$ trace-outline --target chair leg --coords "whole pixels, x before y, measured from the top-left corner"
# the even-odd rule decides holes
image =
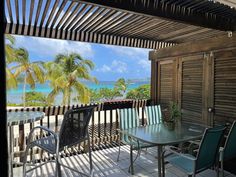
[[[130,148],[130,163],[129,172],[133,175],[134,175],[134,171],[133,162],[133,149],[131,145]]]
[[[165,160],[164,162],[165,149],[162,154],[162,158],[161,156],[162,160],[162,177],[165,177]]]
[[[223,158],[221,161],[221,176],[224,177],[224,169]]]
[[[27,176],[26,175],[26,168],[27,158],[28,152],[30,148],[29,146],[26,146],[26,149],[24,154],[23,163],[23,177]]]
[[[90,141],[88,138],[89,150],[89,156],[90,170],[90,176],[93,176],[93,169],[92,158],[92,154],[90,146]]]
[[[56,177],[61,177],[62,176],[61,173],[61,163],[60,165],[61,162],[60,155],[58,152],[56,155]]]
[[[119,143],[119,149],[118,154],[117,161],[119,161],[120,151],[120,140]]]

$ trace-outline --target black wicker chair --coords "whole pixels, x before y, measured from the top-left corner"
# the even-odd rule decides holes
[[[50,154],[56,155],[54,162],[56,162],[56,176],[61,176],[61,170],[60,165],[67,168],[80,174],[87,176],[93,176],[92,155],[91,157],[90,141],[88,131],[88,125],[92,114],[96,105],[91,105],[93,106],[88,106],[69,110],[64,114],[64,118],[59,132],[58,134],[44,127],[40,126],[33,128],[30,132],[28,138],[27,146],[25,152],[23,166],[23,176],[25,176],[27,172],[29,172],[51,161],[48,161],[32,168],[26,171],[26,165],[30,165],[30,163],[27,163],[27,156],[30,148],[38,147],[44,150]],[[66,147],[70,147],[86,140],[88,142],[90,170],[87,174],[83,173],[64,164],[62,164],[59,152],[61,152]],[[36,129],[39,129],[46,132],[46,136],[39,139],[32,139]]]

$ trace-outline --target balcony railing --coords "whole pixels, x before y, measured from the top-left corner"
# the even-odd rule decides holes
[[[93,150],[100,149],[117,145],[117,141],[119,137],[117,130],[119,127],[118,117],[116,109],[129,108],[136,107],[138,111],[140,119],[142,125],[144,125],[146,120],[145,116],[144,109],[146,105],[150,105],[151,101],[149,100],[124,100],[120,101],[114,101],[101,103],[97,104],[97,108],[92,116],[89,126],[89,130],[91,141],[91,145]],[[22,161],[22,157],[27,141],[27,137],[29,133],[32,128],[38,125],[45,126],[57,132],[59,130],[63,117],[64,113],[68,110],[73,108],[86,106],[84,105],[73,105],[69,106],[63,106],[41,107],[36,107],[16,109],[8,109],[9,112],[15,111],[41,111],[45,113],[45,117],[39,121],[32,123],[27,123],[23,125],[14,125],[13,130],[14,128],[14,138],[13,147],[14,161],[17,162]],[[77,145],[70,148],[65,149],[62,155],[67,156],[77,153],[81,153],[85,152],[87,142],[83,144]],[[50,158],[46,153],[38,149],[34,149],[34,150],[30,152],[29,157],[31,159],[34,157],[36,161],[44,161]],[[37,133],[36,137],[46,136],[47,135],[42,135],[42,131]]]

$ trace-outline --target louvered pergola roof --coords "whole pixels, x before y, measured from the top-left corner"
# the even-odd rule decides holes
[[[136,47],[157,49],[181,43],[204,39],[223,35],[227,35],[227,31],[235,31],[236,27],[236,9],[232,7],[216,2],[205,0],[125,0],[85,0],[81,1],[77,0],[5,0],[6,4],[5,10],[6,26],[5,33],[60,39],[108,44]]]

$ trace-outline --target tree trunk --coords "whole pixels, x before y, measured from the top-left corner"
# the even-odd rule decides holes
[[[71,91],[69,89],[68,94],[68,105],[70,105],[71,97]]]
[[[25,101],[26,97],[25,99],[26,93],[25,95],[26,87],[26,73],[24,79],[23,92],[23,96],[22,94],[23,102],[23,107],[25,107]]]

